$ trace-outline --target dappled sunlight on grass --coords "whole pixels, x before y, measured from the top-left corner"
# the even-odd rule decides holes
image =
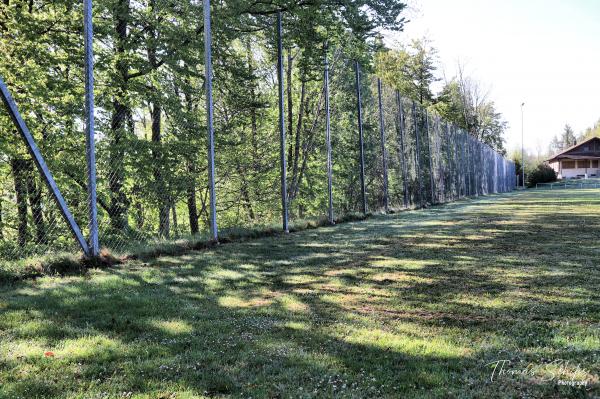
[[[307,313],[310,311],[310,307],[306,304],[301,301],[296,297],[292,295],[287,294],[277,298],[282,307],[287,311],[294,313]]]
[[[115,269],[91,270],[86,276],[49,277],[0,288],[0,397],[119,397],[130,391],[142,398],[171,397],[403,397],[563,397],[596,394],[600,362],[600,272],[597,267],[600,232],[600,190],[564,192],[524,192],[475,199],[282,236],[229,244],[179,256],[164,256],[148,264],[135,260]],[[577,363],[586,370],[580,378],[591,383],[587,388],[563,386],[543,380],[548,374],[510,377],[491,383],[489,362],[511,358],[515,367],[561,359],[571,363],[562,370],[548,369],[565,379],[575,378]]]
[[[526,298],[521,298],[518,291],[507,291],[500,296],[494,295],[485,295],[487,294],[473,295],[466,294],[464,295],[460,295],[453,299],[453,304],[463,305],[467,305],[493,311],[500,311],[504,312],[509,311],[517,311],[528,304]]]
[[[250,299],[242,297],[231,295],[226,295],[228,296],[223,296],[218,299],[218,304],[223,307],[228,308],[241,308],[263,306],[268,306],[273,302],[273,298],[257,297]]]
[[[423,277],[401,272],[393,273],[390,272],[386,273],[381,273],[375,274],[370,277],[370,280],[376,283],[390,284],[399,283],[413,283],[430,284],[434,282],[434,279],[430,278]]]
[[[469,349],[458,347],[449,342],[431,337],[424,339],[416,339],[415,337],[405,336],[374,328],[362,328],[351,331],[344,337],[344,341],[350,343],[358,343],[380,349],[384,351],[393,351],[412,356],[455,358],[463,357],[469,355]]]
[[[307,323],[297,322],[288,322],[284,324],[284,327],[287,328],[295,330],[307,330],[309,329],[309,325],[305,324]]]
[[[435,265],[435,262],[426,260],[413,259],[409,259],[397,257],[382,256],[378,256],[373,258],[370,262],[370,266],[381,268],[392,268],[396,270],[398,269],[411,270],[421,269],[427,266]]]
[[[147,323],[165,334],[171,335],[188,334],[193,331],[193,327],[188,323],[182,320],[152,320]]]

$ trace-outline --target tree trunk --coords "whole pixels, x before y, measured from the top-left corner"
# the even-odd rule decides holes
[[[189,218],[190,230],[191,234],[195,234],[199,233],[199,224],[198,222],[199,218],[197,206],[196,191],[195,169],[193,164],[190,160],[187,166],[187,170],[190,177],[190,181],[187,187],[187,203]]]
[[[196,171],[195,162],[196,159],[194,155],[190,155],[186,160],[186,167],[187,175],[189,180],[186,186],[186,199],[188,211],[189,224],[190,228],[190,233],[194,235],[199,233],[199,217],[197,205],[197,196]],[[190,115],[197,111],[194,106],[194,102],[192,97],[187,88],[191,86],[191,83],[187,80],[186,90],[184,90],[185,105],[187,113]],[[192,131],[191,135],[195,135],[197,133]]]
[[[141,231],[144,227],[145,222],[144,213],[144,209],[141,201],[137,200],[139,201],[136,201],[134,206],[135,212],[135,218],[136,228]],[[137,191],[141,188],[135,186],[134,185],[134,191],[138,192]]]
[[[303,127],[304,112],[305,108],[306,88],[306,81],[303,80],[301,84],[301,94],[299,106],[299,111],[298,116],[297,127],[295,131],[295,140],[294,153],[292,163],[293,163],[292,170],[292,182],[290,186],[289,194],[289,198],[290,202],[294,200],[298,191],[298,182],[299,184],[298,174],[300,154],[301,140],[301,134]],[[292,131],[289,132],[292,134]]]
[[[321,91],[321,94],[313,109],[314,116],[310,127],[307,131],[304,145],[302,147],[302,152],[299,156],[298,159],[302,158],[302,162],[297,176],[297,181],[294,187],[295,191],[291,194],[293,197],[297,197],[308,164],[308,160],[314,148],[315,131],[318,125],[319,118],[324,110],[324,91]],[[305,108],[309,107],[305,104]]]
[[[177,237],[178,235],[178,223],[176,207],[176,203],[174,202],[172,202],[171,207],[172,211],[173,227],[174,236]]]
[[[3,200],[2,196],[3,194],[4,193],[0,192],[0,240],[2,240],[4,239],[3,228]]]
[[[170,232],[170,219],[169,215],[170,209],[170,203],[169,198],[165,184],[162,171],[163,163],[161,147],[161,106],[156,102],[151,105],[151,117],[152,121],[151,126],[152,135],[151,139],[153,144],[152,151],[152,156],[153,174],[155,182],[155,188],[158,198],[159,216],[159,225],[158,232],[161,237],[169,238]]]
[[[33,218],[33,223],[35,227],[37,243],[46,245],[47,241],[46,229],[43,215],[42,196],[42,190],[36,182],[34,165],[31,161],[26,163],[26,181],[29,203]]]
[[[165,166],[162,148],[162,106],[156,94],[154,94],[160,89],[152,86],[149,91],[151,112],[152,154],[153,163],[152,163],[155,185],[154,189],[157,194],[159,211],[159,236],[168,238],[170,234],[170,217],[171,203],[170,198],[165,181],[165,177],[168,176],[168,170],[163,170]],[[149,35],[151,39],[147,49],[148,63],[154,69],[158,67],[157,52],[156,44],[157,38],[156,26],[152,20]],[[153,16],[156,17],[156,0],[151,0],[150,5]]]
[[[128,85],[128,72],[129,68],[126,53],[128,34],[128,22],[130,15],[130,0],[118,0],[114,13],[115,33],[116,77],[113,81],[116,90],[116,94],[113,99],[113,112],[111,122],[111,139],[110,160],[109,164],[110,170],[109,188],[111,195],[110,216],[112,228],[123,230],[127,228],[127,215],[128,201],[124,189],[125,172],[124,167],[124,145],[123,141],[125,136],[127,119],[131,112],[125,100],[129,90]]]
[[[257,101],[253,101],[250,112],[251,112],[251,133],[252,155],[252,163],[254,170],[258,170],[258,163],[259,159],[258,154],[258,138],[257,105]],[[254,71],[255,67],[254,63],[253,54],[250,41],[247,41],[247,48],[248,74],[252,79],[250,94],[252,99],[256,99],[256,84],[254,80]]]
[[[22,247],[26,245],[28,236],[27,201],[27,195],[25,169],[25,160],[18,158],[13,158],[11,161],[12,172],[16,197],[18,221],[18,244]]]
[[[293,65],[293,58],[292,54],[291,49],[288,49],[287,54],[288,54],[287,61],[287,103],[288,129],[287,127],[288,134],[292,134],[293,130]],[[287,161],[288,171],[291,166],[293,154],[293,145],[290,140],[288,150],[288,159]]]
[[[244,171],[239,161],[236,161],[236,168],[241,180],[241,186],[240,188],[241,198],[243,202],[243,205],[247,212],[250,220],[253,221],[255,220],[255,215],[250,197],[249,191],[248,182],[245,176],[248,174]]]
[[[258,184],[253,184],[256,178],[257,172],[261,166],[260,163],[259,149],[258,132],[258,114],[257,110],[259,105],[256,90],[257,92],[257,87],[255,79],[254,71],[256,67],[254,60],[250,41],[247,41],[248,76],[252,78],[250,93],[252,99],[250,112],[251,120],[251,155],[252,159],[251,164],[252,169],[247,175],[250,182],[250,189],[254,195],[254,198],[259,198],[259,191]],[[248,209],[250,219],[254,221],[255,215],[253,209]],[[248,192],[248,198],[250,197]]]

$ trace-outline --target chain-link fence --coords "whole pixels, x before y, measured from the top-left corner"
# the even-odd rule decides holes
[[[216,220],[220,230],[282,226],[281,163],[285,161],[286,202],[290,224],[307,219],[339,218],[349,213],[421,207],[453,201],[463,197],[511,191],[514,187],[515,165],[466,132],[442,120],[432,109],[427,109],[378,80],[366,61],[356,62],[356,57],[342,41],[332,41],[328,47],[317,43],[319,57],[286,41],[286,14],[284,18],[280,53],[274,14],[260,18],[271,27],[244,35],[231,43],[225,29],[214,29],[214,101],[206,103],[207,86],[201,19],[183,20],[179,15],[202,15],[201,5],[191,1],[189,13],[172,14],[171,20],[148,9],[146,19],[160,18],[162,29],[168,29],[178,41],[163,40],[160,31],[147,28],[145,52],[130,54],[126,28],[109,38],[95,39],[96,80],[95,147],[97,178],[93,182],[86,167],[85,73],[81,34],[74,33],[62,42],[48,33],[41,37],[58,68],[41,65],[31,66],[42,79],[31,83],[25,74],[13,75],[9,68],[1,71],[16,100],[67,205],[86,237],[90,236],[89,185],[96,186],[100,245],[118,253],[153,241],[192,236],[211,238],[211,185],[206,145],[210,127],[207,110],[214,106]],[[0,148],[0,258],[12,259],[62,250],[76,251],[76,241],[24,143],[4,109],[0,113],[2,144]],[[282,58],[283,97],[279,96],[278,55]],[[13,62],[25,61],[15,48],[10,51]],[[83,23],[77,7],[71,9],[75,23]],[[59,84],[68,66],[71,84]],[[281,147],[280,117],[285,131],[285,145]],[[329,59],[325,76],[324,55]],[[68,51],[71,61],[63,61]]]

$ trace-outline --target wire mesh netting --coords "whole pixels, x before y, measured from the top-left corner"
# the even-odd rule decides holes
[[[0,259],[11,260],[39,254],[61,251],[77,251],[79,247],[73,238],[71,231],[60,210],[33,157],[6,110],[3,106],[0,110],[0,126],[2,126],[2,138],[0,146]],[[83,234],[87,235],[88,216],[87,185],[85,171],[85,138],[82,132],[81,119],[64,117],[65,109],[78,106],[67,99],[50,99],[46,102],[37,102],[30,91],[40,90],[40,87],[30,86],[28,90],[23,88],[14,92],[14,101],[19,102],[21,112],[26,118],[30,129],[36,132],[37,146],[61,191],[68,208],[80,225],[84,227]],[[35,83],[46,86],[61,78],[60,74],[47,76],[43,81]],[[83,86],[74,84],[70,90],[83,92]]]
[[[146,32],[150,38],[144,52],[128,53],[125,37],[96,38],[96,136],[97,200],[100,244],[118,253],[153,241],[190,236],[206,236],[211,221],[209,194],[203,39],[198,21],[175,16],[163,22],[181,41],[162,40],[159,32]],[[328,47],[330,86],[329,93],[332,157],[332,199],[335,217],[363,211],[363,199],[368,211],[421,207],[471,196],[510,191],[514,186],[515,165],[468,133],[442,120],[434,111],[423,107],[376,78],[367,62],[359,63],[341,42]],[[214,31],[214,110],[217,217],[220,230],[281,226],[282,208],[280,176],[281,171],[276,36],[271,28],[248,34],[231,42],[225,29]],[[84,86],[80,29],[75,29],[65,38],[49,29],[36,44],[49,53],[47,64],[31,63],[31,71],[13,74],[8,63],[3,63],[0,73],[15,93],[15,99],[68,206],[86,237],[89,233],[88,201],[83,110]],[[284,125],[287,136],[285,152],[289,217],[292,222],[327,217],[329,203],[326,130],[327,111],[322,59],[285,42],[284,73],[285,82]],[[5,108],[0,111],[0,259],[12,259],[53,252],[78,250],[71,233]],[[27,52],[17,46],[11,50],[11,63],[26,62]],[[78,7],[70,9],[75,24],[81,23]],[[202,15],[201,5],[191,2],[192,15]],[[266,27],[273,21],[264,16]]]

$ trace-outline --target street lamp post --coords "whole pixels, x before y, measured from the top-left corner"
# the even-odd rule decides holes
[[[524,107],[525,103],[523,102],[521,105],[521,110],[522,140],[522,161],[521,165],[522,171],[522,187],[525,188],[525,174],[524,170],[525,166],[524,155]]]

